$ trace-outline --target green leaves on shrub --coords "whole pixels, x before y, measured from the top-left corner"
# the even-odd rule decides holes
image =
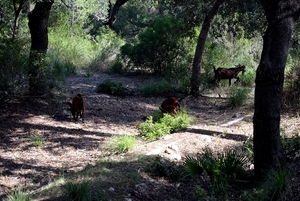
[[[123,86],[122,82],[114,82],[110,80],[106,80],[97,85],[96,92],[101,93],[105,93],[119,96],[130,95],[132,92],[130,90]]]
[[[167,76],[172,75],[176,76],[177,71],[176,69],[184,66],[183,70],[187,69],[186,67],[191,63],[192,59],[190,52],[193,52],[193,47],[189,44],[191,43],[188,30],[186,30],[185,25],[181,20],[169,15],[155,18],[150,26],[138,35],[138,42],[135,44],[130,44],[128,43],[121,47],[121,55],[123,60],[127,62],[127,68],[143,70],[143,71],[160,73]]]
[[[235,107],[243,105],[249,98],[250,89],[246,88],[240,88],[236,86],[232,86],[227,92],[228,102],[229,105],[233,105]]]
[[[149,116],[145,122],[137,125],[137,129],[138,129],[141,135],[147,139],[154,140],[171,133],[172,132],[173,132],[177,129],[182,129],[188,127],[191,123],[192,121],[185,112],[179,112],[176,116],[169,114],[163,114],[163,117],[159,118],[156,122],[153,117],[154,116]]]
[[[151,116],[149,116],[145,122],[137,125],[137,128],[142,136],[149,140],[154,140],[159,138],[170,133],[171,129],[168,125],[163,124],[156,122],[153,121],[153,117]]]
[[[184,165],[188,172],[193,175],[201,175],[205,171],[209,177],[214,190],[220,192],[225,192],[236,179],[245,177],[247,174],[243,167],[249,162],[247,155],[243,152],[238,152],[234,150],[229,150],[221,153],[213,154],[212,150],[208,148],[204,148],[203,153],[199,154],[195,157],[187,156],[185,160]]]

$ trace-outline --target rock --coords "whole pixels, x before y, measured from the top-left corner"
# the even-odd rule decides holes
[[[212,141],[210,136],[201,136],[201,140],[205,141],[203,142],[211,143]]]
[[[165,136],[161,139],[168,140],[172,138],[172,136],[171,135],[167,135]]]
[[[180,156],[182,155],[176,154],[172,154],[170,157],[175,160],[180,161],[182,157]]]
[[[178,146],[174,145],[169,145],[168,148],[175,151],[176,152],[180,151],[179,150]]]
[[[143,183],[141,183],[134,186],[138,189],[139,192],[146,192],[146,191],[148,188],[147,184]]]

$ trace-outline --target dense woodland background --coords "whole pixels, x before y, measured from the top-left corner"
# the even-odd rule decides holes
[[[112,1],[104,0],[67,0],[63,1],[45,0],[34,1],[28,0],[1,0],[0,8],[0,99],[4,102],[26,95],[37,96],[47,95],[59,90],[67,77],[80,71],[90,76],[96,73],[117,73],[123,75],[154,75],[160,78],[168,90],[153,95],[191,94],[198,96],[216,87],[212,80],[214,76],[213,67],[233,67],[239,64],[245,65],[247,69],[239,84],[241,88],[255,88],[255,80],[260,87],[256,95],[265,93],[265,86],[270,83],[270,90],[279,91],[267,95],[276,99],[276,108],[273,114],[271,105],[267,103],[267,112],[263,110],[262,99],[256,98],[254,124],[257,140],[263,131],[273,136],[269,147],[254,140],[254,157],[258,165],[256,176],[260,175],[263,170],[285,166],[285,161],[282,152],[282,146],[279,142],[279,126],[281,109],[287,109],[291,112],[297,112],[300,102],[300,59],[299,55],[300,33],[298,18],[300,1],[269,1],[247,0],[234,1],[208,0],[203,1],[195,0],[180,1],[174,0],[145,0]],[[276,48],[272,42],[281,39],[288,43],[281,45],[277,43]],[[286,35],[279,31],[283,24],[287,24]],[[267,149],[272,150],[263,157],[256,157]],[[263,74],[265,69],[274,69],[276,73]],[[262,130],[269,125],[275,126],[270,130]],[[277,52],[279,60],[272,60]],[[273,158],[264,162],[265,158]],[[286,57],[282,51],[287,51]],[[277,61],[279,66],[274,65]],[[268,83],[263,80],[267,78]]]

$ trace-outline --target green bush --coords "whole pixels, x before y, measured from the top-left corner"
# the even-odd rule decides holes
[[[174,88],[171,82],[170,82],[166,79],[162,79],[156,82],[154,82],[148,83],[141,87],[139,90],[142,96],[149,97],[162,95],[167,96],[165,95],[173,94],[174,92]]]
[[[290,137],[285,136],[285,135],[281,137],[281,141],[285,151],[286,155],[286,157],[290,160],[294,160],[298,159],[299,161],[300,153],[300,134],[298,133],[297,133]],[[299,132],[299,131],[300,130],[296,131]]]
[[[246,178],[247,174],[243,167],[249,162],[247,155],[243,152],[239,152],[234,150],[229,150],[221,153],[213,154],[212,150],[206,147],[203,151],[203,153],[199,154],[195,157],[187,156],[184,163],[184,166],[190,174],[195,175],[201,175],[205,171],[210,178],[211,183],[213,187],[213,190],[217,192],[221,192],[225,193],[235,181],[239,178]]]
[[[105,93],[120,96],[129,95],[133,93],[130,90],[123,86],[122,82],[115,82],[111,80],[106,80],[101,83],[98,84],[96,88],[96,92],[99,93]]]
[[[245,71],[243,75],[242,72],[239,76],[240,78],[240,82],[242,86],[246,86],[250,87],[254,86],[255,82],[256,72],[253,68],[248,68],[247,67],[246,72]]]
[[[153,117],[151,116],[149,116],[145,122],[137,125],[137,129],[139,130],[140,134],[148,140],[154,140],[166,135],[170,133],[171,129],[171,127],[167,126],[168,125],[158,123],[153,121]]]
[[[1,39],[0,44],[0,81],[1,79],[0,86],[0,99],[4,98],[8,98],[12,96],[25,93],[28,89],[28,59],[29,45],[29,41],[21,39],[20,40],[16,39],[13,41],[10,39]]]
[[[146,121],[137,125],[137,129],[138,129],[141,135],[147,139],[154,140],[166,135],[169,134],[177,129],[180,129],[188,127],[191,123],[192,121],[184,111],[183,112],[179,112],[176,116],[169,114],[163,114],[163,116],[162,117],[157,119],[152,116],[149,116]]]
[[[159,96],[171,96],[177,93],[189,94],[190,84],[190,80],[186,78],[187,79],[184,78],[180,80],[176,81],[178,82],[176,83],[173,82],[175,81],[164,78],[154,82],[150,82],[146,84],[139,88],[139,92],[140,92],[142,96],[148,97]]]
[[[73,201],[88,200],[92,200],[92,195],[91,191],[92,191],[90,183],[88,182],[79,183],[70,181],[64,185],[65,196],[67,200]]]
[[[233,86],[229,88],[227,92],[227,98],[228,104],[233,106],[235,107],[243,105],[249,98],[250,89],[246,88],[242,88],[235,86]]]
[[[127,62],[127,67],[131,70],[139,69],[148,72],[155,72],[167,76],[175,76],[178,72],[177,68],[183,68],[180,71],[187,69],[186,67],[192,62],[192,55],[190,53],[193,48],[189,43],[189,37],[187,37],[187,31],[185,28],[185,24],[181,21],[172,16],[166,16],[158,17],[153,20],[153,24],[151,25],[138,35],[138,40],[137,44],[128,44],[128,43],[121,47],[121,54],[123,61]]]

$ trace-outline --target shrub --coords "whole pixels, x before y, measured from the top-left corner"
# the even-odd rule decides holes
[[[235,107],[243,105],[249,98],[250,89],[246,88],[240,88],[236,86],[233,86],[232,88],[231,86],[227,92],[228,102],[229,105],[233,105]]]
[[[290,160],[292,160],[299,159],[300,153],[300,136],[298,132],[297,134],[295,134],[291,137],[290,138],[286,136],[285,135],[281,137],[281,141],[285,151],[286,155],[286,157]]]
[[[167,125],[158,123],[153,121],[153,117],[151,116],[149,116],[145,122],[137,125],[137,128],[142,136],[150,140],[154,140],[159,138],[170,133],[171,128],[168,126]]]
[[[253,87],[255,83],[256,71],[252,68],[248,68],[245,70],[247,71],[243,73],[245,74],[240,74],[240,81],[241,85],[251,87],[252,85]]]
[[[130,95],[132,92],[128,89],[123,86],[122,82],[114,82],[110,80],[106,80],[101,83],[98,84],[96,90],[97,93],[105,93],[119,96]]]
[[[23,40],[19,40],[15,39],[13,42],[11,39],[1,39],[0,44],[0,78],[1,82],[0,83],[0,99],[4,98],[8,98],[15,95],[21,94],[27,91],[28,85],[27,80],[28,82],[28,60],[27,62],[28,57],[28,53],[29,45],[29,41]]]
[[[185,28],[185,24],[180,20],[172,16],[166,16],[158,17],[153,20],[153,24],[151,25],[138,35],[138,44],[126,44],[121,47],[121,53],[123,61],[127,62],[127,67],[133,69],[138,69],[143,70],[149,72],[156,72],[166,76],[175,75],[177,71],[176,68],[181,67],[186,67],[192,61],[192,57],[189,53],[191,48],[194,48],[189,45],[189,37],[186,35],[191,34]]]
[[[172,83],[165,79],[161,79],[160,81],[156,82],[154,82],[146,84],[139,89],[140,92],[142,96],[148,97],[155,96],[164,95],[164,96],[175,93],[174,92],[174,87],[172,84]]]
[[[217,192],[222,192],[224,193],[229,189],[231,184],[238,178],[244,178],[247,174],[243,167],[249,162],[246,154],[243,152],[238,152],[234,150],[229,150],[222,153],[213,154],[212,150],[208,148],[204,148],[202,153],[197,155],[196,157],[186,156],[186,159],[184,163],[184,166],[190,174],[195,175],[201,175],[205,171],[210,178],[211,183],[213,187],[213,190]]]
[[[76,182],[68,181],[64,186],[65,196],[67,200],[73,201],[88,200],[92,200],[91,194],[92,190],[89,182],[78,183]]]
[[[260,189],[264,189],[265,193],[265,200],[283,200],[281,199],[285,192],[290,189],[290,175],[289,171],[283,168],[279,168],[276,170],[272,169],[267,172],[259,186]]]
[[[191,123],[192,121],[184,111],[183,112],[179,112],[176,116],[169,114],[164,114],[159,118],[160,117],[153,118],[153,116],[149,116],[145,122],[137,125],[137,128],[142,136],[148,139],[152,140],[157,139],[168,134],[169,134],[177,129],[180,129],[188,127]]]

